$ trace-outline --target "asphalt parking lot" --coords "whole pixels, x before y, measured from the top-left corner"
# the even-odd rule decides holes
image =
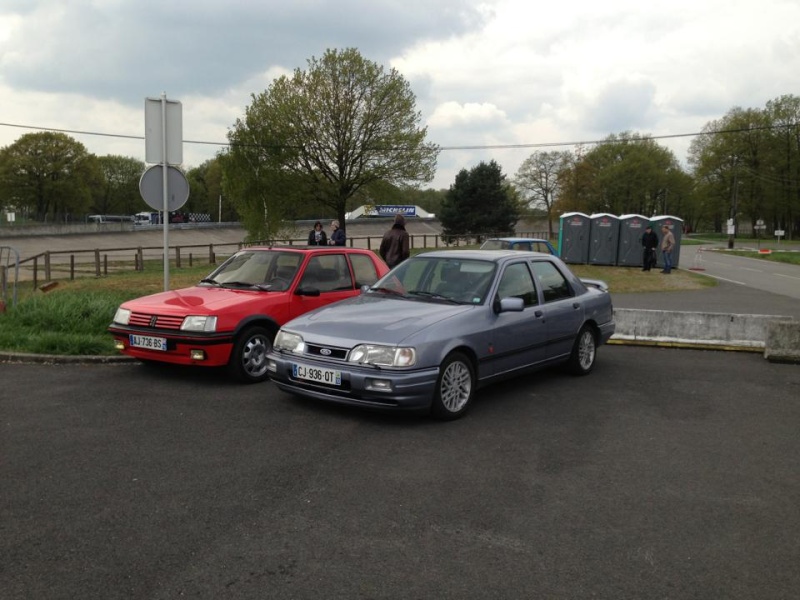
[[[295,399],[266,384],[242,387],[218,373],[188,369],[150,368],[137,364],[0,364],[0,515],[0,588],[3,598],[480,598],[795,598],[800,587],[800,479],[800,367],[768,363],[760,354],[610,346],[601,348],[595,372],[582,379],[550,371],[484,389],[471,413],[459,422],[441,423],[418,417],[370,413]]]

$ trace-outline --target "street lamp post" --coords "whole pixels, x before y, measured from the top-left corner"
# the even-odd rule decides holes
[[[733,159],[734,170],[730,216],[728,223],[728,232],[729,236],[728,243],[728,249],[733,249],[734,245],[736,222],[737,205],[738,173],[738,157],[734,156]]]

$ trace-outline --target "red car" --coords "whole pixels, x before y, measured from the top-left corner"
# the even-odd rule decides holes
[[[118,309],[108,330],[114,336],[116,347],[123,353],[143,361],[215,367],[226,366],[233,376],[247,383],[255,383],[268,379],[266,355],[279,328],[289,320],[313,309],[359,294],[361,286],[372,284],[389,271],[388,267],[373,251],[346,247],[314,248],[288,247],[254,247],[240,250],[193,287],[154,294],[125,302]]]

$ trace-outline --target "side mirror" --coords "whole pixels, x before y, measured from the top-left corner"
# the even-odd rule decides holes
[[[495,313],[510,312],[522,312],[524,309],[524,301],[522,298],[512,297],[506,297],[494,302],[493,307]]]

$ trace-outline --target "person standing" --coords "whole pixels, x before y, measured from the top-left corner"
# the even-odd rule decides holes
[[[331,226],[332,232],[329,241],[329,245],[344,246],[346,241],[346,236],[344,231],[340,227],[340,222],[337,220],[332,220]]]
[[[393,226],[383,235],[379,250],[379,254],[389,267],[393,268],[409,257],[410,253],[409,236],[405,228],[405,217],[401,214],[395,215]]]
[[[652,267],[657,264],[656,251],[659,242],[657,235],[653,232],[652,225],[648,224],[645,229],[645,232],[642,236],[641,241],[643,248],[643,271],[650,271]]]
[[[327,245],[327,238],[326,234],[323,229],[321,222],[317,221],[314,225],[314,227],[309,234],[308,243],[309,246],[322,246]]]
[[[670,274],[672,266],[672,254],[675,243],[675,239],[668,225],[662,225],[662,232],[661,249],[664,261],[664,268],[661,272],[665,274]]]

